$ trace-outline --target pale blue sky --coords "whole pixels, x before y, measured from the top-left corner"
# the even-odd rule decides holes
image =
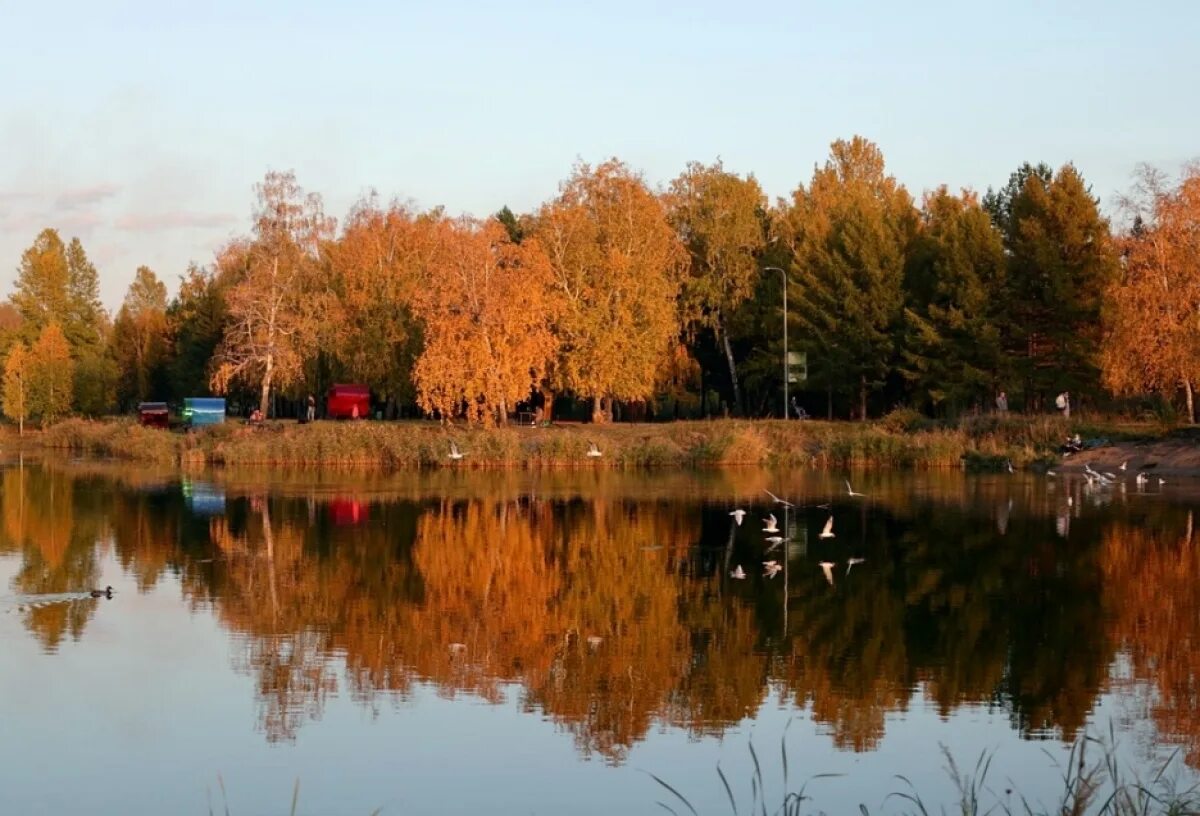
[[[1021,161],[1075,162],[1105,203],[1126,186],[1135,164],[1146,160],[1170,170],[1199,154],[1200,6],[1192,2],[963,3],[650,2],[346,2],[15,2],[0,0],[0,282],[7,291],[21,252],[44,225],[81,237],[101,270],[103,298],[117,306],[138,264],[150,264],[172,288],[189,260],[208,262],[218,244],[247,227],[253,184],[269,169],[295,169],[302,185],[324,195],[330,212],[340,218],[365,189],[484,216],[501,206],[527,210],[551,196],[576,159],[623,158],[657,185],[677,174],[687,160],[722,158],[731,170],[755,173],[771,197],[785,195],[825,157],[830,140],[859,133],[879,143],[893,173],[916,194],[940,183],[981,189],[1001,184]]]

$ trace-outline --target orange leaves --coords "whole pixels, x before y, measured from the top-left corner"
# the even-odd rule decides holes
[[[1103,378],[1107,386],[1118,392],[1133,393],[1148,387],[1172,393],[1181,383],[1190,389],[1200,377],[1200,232],[1200,168],[1192,168],[1175,189],[1165,189],[1159,176],[1147,169],[1142,182],[1149,199],[1144,204],[1149,221],[1140,223],[1123,239],[1124,273],[1108,287],[1107,329],[1101,357]]]
[[[423,270],[422,283],[414,299],[414,308],[425,324],[425,347],[412,372],[420,407],[445,417],[463,415],[470,421],[503,421],[509,410],[528,395],[542,377],[557,343],[549,328],[557,307],[550,288],[552,271],[536,240],[515,245],[502,225],[493,220],[482,223],[467,219],[451,220],[442,218],[430,223],[431,251]]]
[[[641,178],[620,162],[612,160],[594,168],[581,164],[563,186],[558,198],[541,208],[534,231],[549,256],[556,290],[563,301],[563,311],[555,325],[560,345],[555,367],[556,385],[584,396],[637,400],[650,396],[666,350],[679,330],[677,299],[685,254],[660,201],[648,190]]]

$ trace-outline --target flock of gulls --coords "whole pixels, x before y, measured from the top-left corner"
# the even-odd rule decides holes
[[[1088,464],[1084,464],[1083,473],[1088,488],[1098,490],[1111,489],[1119,485],[1123,491],[1126,483],[1128,466],[1129,463],[1127,459],[1117,468],[1117,472],[1108,471],[1100,472],[1095,470]],[[1136,473],[1134,477],[1134,484],[1140,490],[1151,484],[1152,479],[1150,474],[1143,470]],[[1154,480],[1158,486],[1166,485],[1166,479],[1158,475]],[[1058,475],[1053,469],[1046,472],[1047,477],[1054,477]]]
[[[779,522],[774,513],[769,513],[763,520],[764,525],[763,529],[765,549],[763,555],[769,555],[784,543],[786,532],[779,527]],[[774,578],[785,567],[777,560],[762,560],[763,576],[768,579]],[[834,568],[838,566],[837,562],[821,560],[818,564],[830,586],[835,585]],[[818,537],[822,539],[832,539],[836,537],[834,530],[834,517],[831,511]],[[789,509],[796,508],[794,504],[766,490],[767,494],[776,505]],[[738,508],[729,512],[737,526],[741,526],[748,513],[745,509]],[[854,566],[866,562],[863,557],[848,557],[845,563],[846,567],[844,575],[848,575]],[[742,565],[738,564],[730,573],[730,577],[736,580],[743,580],[748,576]],[[851,498],[866,498],[865,494],[854,490],[850,482],[845,481],[847,496]],[[820,509],[831,510],[831,502],[811,506]]]

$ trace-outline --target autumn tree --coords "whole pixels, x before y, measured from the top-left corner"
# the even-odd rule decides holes
[[[44,328],[31,349],[29,357],[28,396],[29,415],[38,417],[44,427],[70,412],[73,393],[74,365],[66,337],[57,323],[50,323]]]
[[[166,359],[167,343],[167,298],[166,287],[148,267],[143,266],[138,268],[114,323],[112,344],[122,383],[122,396],[129,401],[136,403],[147,399]]]
[[[1133,227],[1119,242],[1123,261],[1121,273],[1110,283],[1106,295],[1106,327],[1101,357],[1104,385],[1119,393],[1138,393],[1148,389],[1171,395],[1183,389],[1188,422],[1196,422],[1194,390],[1200,379],[1200,176],[1200,164],[1189,167],[1178,185],[1172,188],[1162,174],[1147,166],[1140,169],[1138,182],[1128,202],[1138,215]]]
[[[594,168],[581,164],[561,187],[560,195],[540,209],[534,233],[548,255],[563,309],[554,326],[560,349],[547,380],[553,388],[568,390],[593,401],[593,419],[606,420],[612,400],[639,400],[649,398],[679,330],[677,299],[681,271],[686,258],[661,203],[637,174],[615,159]]]
[[[32,245],[22,254],[15,283],[15,290],[10,300],[19,312],[30,338],[36,338],[40,331],[51,322],[64,323],[69,314],[69,270],[65,245],[55,229],[44,229],[37,237]]]
[[[179,291],[168,307],[166,315],[169,345],[166,373],[171,392],[176,399],[207,394],[211,375],[210,364],[223,335],[228,312],[227,293],[233,283],[232,278],[236,271],[219,268],[204,268],[192,263],[182,277]]]
[[[98,349],[103,345],[109,324],[109,319],[100,300],[97,270],[88,257],[79,239],[73,237],[66,249],[67,273],[67,311],[62,324],[63,331],[77,357],[85,351]]]
[[[23,342],[17,342],[8,353],[5,364],[3,386],[3,410],[6,416],[18,423],[19,435],[23,435],[23,424],[29,414],[28,391],[29,366],[30,362],[29,351]]]
[[[222,266],[236,270],[239,280],[228,292],[229,321],[215,356],[215,369],[212,375],[212,387],[223,394],[235,381],[259,389],[259,409],[267,415],[272,387],[286,387],[298,378],[316,343],[316,333],[327,303],[328,288],[323,285],[320,265],[323,242],[332,238],[334,222],[325,216],[319,194],[304,194],[292,173],[270,172],[257,188],[258,202],[254,217],[254,234],[249,240],[237,241],[225,248],[218,261]]]
[[[759,276],[758,256],[765,245],[765,196],[753,176],[743,178],[725,170],[719,159],[711,167],[693,162],[671,184],[666,197],[670,220],[688,253],[689,267],[681,288],[685,319],[693,326],[711,330],[722,348],[728,368],[735,410],[742,413],[742,398],[728,325],[731,313],[754,292]]]
[[[924,197],[918,232],[909,254],[906,277],[904,372],[922,404],[957,412],[984,402],[995,386],[1002,360],[999,311],[1005,278],[1006,260],[1000,235],[975,195],[967,191],[960,198],[942,187]]]
[[[515,244],[503,224],[494,219],[481,223],[466,218],[451,220],[443,218],[433,225],[434,245],[416,301],[417,312],[423,320],[425,345],[413,371],[418,403],[423,409],[445,417],[464,413],[468,420],[503,423],[511,407],[528,396],[545,374],[556,344],[551,329],[559,301],[553,288],[553,270],[535,238]]]
[[[810,366],[830,392],[858,390],[859,419],[866,419],[868,394],[882,386],[897,356],[902,315],[905,254],[916,222],[910,194],[892,176],[886,175],[882,152],[871,141],[858,137],[834,142],[826,165],[815,169],[808,187],[801,186],[793,193],[791,202],[780,215],[777,228],[792,252],[791,280],[797,295],[789,317],[802,329],[801,338],[810,351]]]
[[[1005,187],[984,197],[984,205],[1001,231],[1008,257],[1004,303],[1004,347],[1012,359],[1028,405],[1034,408],[1059,391],[1088,392],[1098,386],[1101,306],[1103,293],[1117,273],[1117,258],[1107,222],[1079,172],[1069,163],[1051,175],[1048,167],[1025,165],[1014,173]]]
[[[384,209],[372,196],[358,203],[350,213],[340,237],[328,250],[334,299],[331,307],[336,315],[327,324],[333,331],[323,347],[329,349],[341,372],[394,399],[412,398],[412,369],[421,346],[421,330],[413,309],[423,263],[428,254],[429,232],[421,223],[427,220],[397,202]]]

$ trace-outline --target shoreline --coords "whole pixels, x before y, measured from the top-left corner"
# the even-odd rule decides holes
[[[982,416],[941,424],[908,411],[901,411],[869,423],[725,419],[636,424],[479,427],[414,420],[345,422],[324,421],[303,425],[290,421],[274,421],[255,428],[235,421],[190,433],[144,428],[127,418],[99,420],[70,419],[21,440],[12,435],[5,440],[20,447],[173,466],[247,467],[392,471],[441,469],[536,470],[575,469],[706,469],[748,466],[816,469],[964,469],[976,472],[1005,471],[1008,467],[1040,473],[1052,468],[1115,467],[1128,458],[1132,467],[1157,467],[1165,472],[1200,474],[1200,431],[1107,421],[1067,420],[1054,416]],[[1113,441],[1064,459],[1056,451],[1069,432]],[[462,459],[450,458],[452,445],[463,451]],[[594,442],[600,455],[588,454]]]

